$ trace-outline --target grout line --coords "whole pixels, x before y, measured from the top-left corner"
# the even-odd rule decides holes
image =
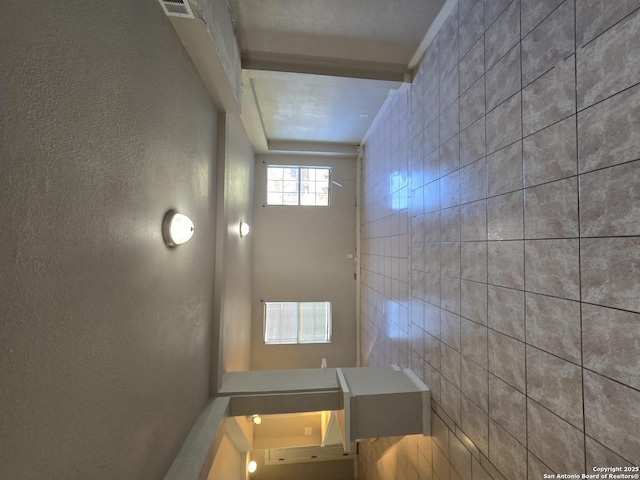
[[[598,440],[589,435],[585,434],[585,437],[587,437],[597,444],[610,451],[623,460],[627,462],[631,465],[637,466],[639,462],[637,461],[639,460],[631,461],[627,459],[619,453],[613,450],[608,446],[604,444]]]
[[[539,406],[565,423],[576,430],[580,431],[583,435],[584,437],[585,433],[585,432],[553,411],[548,407],[542,404],[538,401],[530,397],[527,397],[527,401],[531,401],[535,403]]]
[[[538,456],[529,451],[529,454],[536,458],[537,461],[546,467],[549,471],[549,472],[553,472],[555,470],[547,466],[543,461],[538,458]],[[535,479],[529,479],[532,480],[537,480]]]
[[[584,471],[587,472],[586,420],[585,394],[584,381],[584,351],[582,301],[582,265],[581,261],[582,255],[581,246],[582,242],[579,239],[578,244],[578,290],[580,305],[579,311],[580,323],[580,364],[582,403],[582,419],[583,445]],[[574,60],[575,64],[574,73],[575,104],[576,116],[575,126],[576,152],[576,172],[580,172],[579,157],[578,123],[577,119],[578,111],[578,97],[577,93],[578,81],[577,40],[577,0],[574,0],[574,47],[575,51]],[[579,175],[576,179],[577,189],[577,197],[578,237],[582,230],[581,224],[580,197],[580,183]]]
[[[582,369],[591,373],[593,373],[599,376],[607,379],[611,381],[627,388],[636,392],[640,392],[640,388],[635,387],[627,384],[621,381],[599,372],[588,367],[583,366]]]
[[[561,61],[557,61],[556,63],[542,73],[537,76],[532,80],[525,84],[524,85],[524,81],[521,81],[521,88],[523,91],[526,87],[527,88],[547,74],[556,68],[556,67],[560,62]],[[561,60],[563,61],[570,57],[573,53],[572,54]]]
[[[525,438],[525,443],[523,443],[514,436],[508,428],[508,427],[502,424],[499,420],[489,416],[489,419],[501,428],[511,437],[520,445],[526,449],[527,449],[526,440]],[[518,393],[525,396],[525,402],[526,400],[526,395],[499,377],[493,374],[488,373],[497,379],[501,382],[510,387],[515,389]]]
[[[483,28],[485,32],[485,33],[495,25],[495,24],[509,7],[512,5],[513,1],[512,1],[502,10],[498,13],[494,21],[487,27],[485,27],[484,22],[483,20]],[[484,16],[484,12],[483,12],[483,18]],[[518,0],[513,0],[516,1]]]
[[[640,9],[640,7],[638,7],[620,19],[612,25],[598,34],[586,43],[579,47],[584,48],[591,43],[623,21],[630,17]],[[576,52],[578,48],[577,41],[577,28],[576,31]],[[577,16],[577,8],[576,10],[576,18]]]
[[[521,156],[521,184],[523,189],[522,200],[522,236],[526,238],[526,225],[525,204],[526,200],[525,179],[524,150],[524,103],[523,66],[522,43],[522,37],[519,42],[520,54],[520,105],[521,109],[520,116],[521,137],[523,142],[522,147],[520,150]],[[524,313],[523,311],[524,333],[523,331],[525,349],[524,358],[525,420],[525,448],[528,452],[528,435],[529,431],[528,418],[528,410],[527,399],[529,395],[528,388],[528,370],[526,350],[526,327],[527,323],[526,312],[526,294],[523,294],[523,303]],[[525,256],[526,244],[525,239],[523,239],[522,249],[523,271],[523,290],[526,291],[526,254]],[[525,462],[526,466],[527,478],[529,470],[529,455],[527,454]],[[522,10],[520,7],[520,34],[522,35]]]
[[[487,143],[487,87],[486,82],[487,78],[486,57],[486,33],[488,29],[484,29],[485,18],[486,12],[483,5],[482,23],[483,21],[483,34],[481,38],[484,42],[483,49],[484,47],[482,69],[483,73],[480,77],[484,83],[484,109],[483,116],[478,121],[483,120],[484,124],[484,149],[482,160],[484,160],[484,198],[476,201],[484,201],[485,224],[484,233],[481,240],[486,246],[486,257],[485,266],[486,270],[485,293],[485,302],[486,306],[485,313],[485,337],[486,363],[484,368],[487,372],[486,379],[486,401],[487,409],[486,413],[487,443],[486,448],[487,458],[490,453],[489,445],[490,415],[489,417],[490,405],[489,382],[489,354],[488,331],[489,314],[488,309],[488,286],[487,288],[489,274],[488,245],[488,211],[487,204],[488,186],[489,182],[488,180]],[[460,218],[462,223],[462,206],[460,206],[461,212]],[[475,122],[468,126],[468,129],[475,124]],[[461,239],[462,237],[462,225],[461,226]],[[468,164],[472,165],[475,161]],[[461,315],[462,313],[462,304],[461,306]],[[473,360],[467,359],[473,363]],[[461,319],[465,317],[460,316]],[[475,84],[472,84],[470,88]]]
[[[485,112],[486,116],[487,115],[496,111],[499,107],[503,105],[510,100],[515,96],[522,93],[522,86],[521,88],[499,103],[493,107],[488,111]],[[521,133],[519,141],[523,138]],[[511,144],[516,143],[518,142],[516,140],[516,142],[512,142]],[[499,150],[505,147],[501,147]],[[517,45],[513,47],[515,48]]]
[[[614,93],[585,107],[578,109],[576,106],[577,113],[581,113],[616,96],[621,94],[640,85],[640,82],[639,82],[618,91]]]
[[[489,265],[488,242],[488,201],[487,199],[489,186],[489,170],[487,158],[488,158],[487,131],[487,96],[486,81],[487,77],[486,58],[487,49],[486,46],[486,34],[489,28],[485,28],[483,37],[484,41],[483,75],[485,86],[485,101],[484,124],[484,135],[485,183],[486,187],[485,198],[481,200],[484,204],[485,221],[483,238],[482,241],[486,242],[487,246],[486,265],[487,275],[487,279],[485,287],[485,319],[486,337],[485,341],[486,357],[487,383],[487,416],[486,420],[487,436],[487,459],[491,453],[490,444],[490,417],[489,413],[491,407],[489,387],[489,376],[490,364],[488,326],[489,324],[488,298]],[[483,11],[483,29],[485,19],[486,11]]]
[[[531,29],[528,33],[520,38],[523,40],[530,35],[545,21],[554,13],[564,5],[565,1],[563,1],[550,12],[532,28]],[[522,26],[521,28],[521,36],[522,34]],[[575,8],[574,10],[574,17],[575,15]],[[565,0],[568,1],[572,1],[570,0]]]
[[[506,53],[491,66],[485,73],[488,73],[496,68],[498,63],[499,63],[512,52],[517,48],[519,48],[521,43],[518,39],[518,42],[509,49],[507,53]],[[494,110],[499,106],[514,95],[510,95],[507,99],[500,102],[492,107],[489,111],[490,112]],[[522,81],[520,81],[521,85],[518,91],[522,90]]]

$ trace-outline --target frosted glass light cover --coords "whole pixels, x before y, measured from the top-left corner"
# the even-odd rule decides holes
[[[246,222],[242,221],[240,223],[240,236],[243,237],[249,234],[250,230],[250,228],[249,226]]]
[[[181,214],[173,210],[166,213],[163,223],[163,234],[165,242],[168,247],[173,247],[185,243],[192,237],[194,230],[194,226],[190,218],[185,215]]]
[[[254,460],[250,461],[248,465],[248,469],[249,473],[253,473],[255,472],[257,468],[257,464],[256,461],[252,461]]]

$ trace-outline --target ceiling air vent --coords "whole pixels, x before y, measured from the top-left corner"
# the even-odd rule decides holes
[[[186,18],[195,18],[193,14],[192,10],[189,4],[188,0],[159,0],[167,16],[174,16]]]

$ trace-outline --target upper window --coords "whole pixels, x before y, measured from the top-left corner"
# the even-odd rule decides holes
[[[291,344],[330,343],[332,327],[331,316],[331,302],[265,302],[264,313],[264,340],[266,345]]]
[[[314,206],[329,206],[330,167],[275,166],[268,165],[267,170],[267,205],[291,205]]]

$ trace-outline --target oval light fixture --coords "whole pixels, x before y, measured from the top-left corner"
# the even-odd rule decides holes
[[[240,221],[240,236],[241,238],[244,237],[249,234],[250,230],[250,229],[249,225],[245,222],[244,221]]]
[[[247,467],[249,473],[253,473],[255,472],[257,468],[257,464],[256,461],[252,460],[253,461],[250,461]]]
[[[175,210],[170,210],[165,215],[163,220],[162,231],[164,240],[167,247],[173,248],[188,241],[192,237],[194,230],[194,225],[190,218],[185,215],[179,213]]]

